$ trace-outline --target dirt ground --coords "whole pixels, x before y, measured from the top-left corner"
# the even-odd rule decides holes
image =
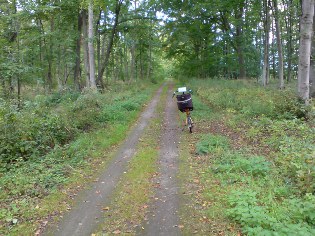
[[[149,213],[146,220],[143,224],[143,230],[139,232],[139,235],[180,235],[178,210],[179,208],[178,185],[177,181],[178,163],[178,149],[180,128],[178,125],[178,111],[175,102],[170,99],[167,99],[163,116],[164,118],[163,122],[164,126],[162,132],[159,162],[159,174],[155,180],[154,180],[156,188],[156,193],[154,197],[154,202],[149,209]],[[171,98],[173,89],[171,85],[168,91],[168,98]]]
[[[135,154],[137,144],[150,120],[153,117],[163,89],[163,85],[157,92],[155,96],[140,117],[138,121],[121,146],[112,161],[93,185],[84,190],[76,197],[74,206],[68,213],[61,217],[61,220],[55,225],[49,225],[42,235],[73,235],[80,236],[93,234],[100,224],[104,222],[104,206],[108,205],[112,199],[113,192],[118,183],[120,178],[127,169],[128,163]],[[156,188],[155,195],[149,208],[148,215],[136,234],[143,235],[180,235],[178,210],[179,206],[177,177],[176,176],[178,169],[178,145],[179,139],[178,135],[180,130],[178,126],[178,113],[176,103],[170,99],[167,99],[165,110],[163,114],[163,128],[161,137],[158,175],[154,180]],[[170,85],[168,89],[168,98],[171,98],[173,87]]]
[[[83,191],[76,197],[74,206],[66,215],[62,216],[62,220],[56,225],[50,225],[41,235],[56,235],[61,236],[65,235],[80,236],[91,235],[98,226],[99,224],[103,222],[104,212],[103,208],[110,203],[112,193],[120,178],[126,170],[128,163],[135,153],[135,148],[145,128],[154,114],[157,105],[163,88],[163,85],[157,92],[154,98],[148,105],[138,120],[136,125],[126,138],[124,142],[111,162],[94,184]]]

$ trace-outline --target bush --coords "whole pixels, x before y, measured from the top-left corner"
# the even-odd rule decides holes
[[[48,114],[39,110],[18,112],[15,107],[13,107],[7,104],[6,110],[2,109],[0,121],[0,148],[1,162],[6,163],[12,163],[21,160],[28,160],[30,157],[42,155],[46,153],[57,145],[63,145],[73,138],[73,133],[66,127],[66,123],[64,119],[58,115]]]

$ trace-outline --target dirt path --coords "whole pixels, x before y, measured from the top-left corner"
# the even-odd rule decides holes
[[[178,111],[175,102],[167,99],[164,115],[164,129],[162,132],[159,165],[159,175],[155,180],[157,187],[154,199],[155,200],[149,210],[149,214],[146,221],[143,225],[144,230],[137,232],[141,235],[166,235],[170,236],[175,235],[180,235],[180,230],[178,213],[179,205],[177,176],[178,164],[178,146],[180,129],[178,125]],[[168,98],[172,96],[173,89],[170,85],[168,92]]]
[[[153,115],[159,100],[163,86],[162,86],[141,116],[133,131],[126,138],[126,140],[117,153],[116,156],[103,173],[95,184],[81,193],[76,199],[73,209],[66,214],[58,225],[49,227],[42,235],[54,235],[62,236],[64,235],[81,236],[91,235],[98,225],[104,221],[103,218],[104,214],[103,209],[106,205],[110,203],[112,193],[121,176],[126,170],[128,163],[136,151],[135,148],[141,135],[148,124],[150,119]]]

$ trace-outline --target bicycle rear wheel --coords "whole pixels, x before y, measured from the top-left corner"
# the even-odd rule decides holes
[[[193,126],[191,117],[189,115],[187,118],[187,122],[190,134],[191,133],[192,133]]]

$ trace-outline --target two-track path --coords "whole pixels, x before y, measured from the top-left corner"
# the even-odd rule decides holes
[[[178,135],[180,131],[177,118],[178,112],[176,103],[168,100],[166,102],[164,114],[164,128],[162,132],[159,162],[159,174],[155,181],[159,187],[156,190],[155,202],[150,208],[148,219],[144,224],[144,229],[141,235],[168,235],[166,236],[180,235],[178,211],[179,207],[177,172],[178,168],[178,142],[179,138]],[[170,98],[172,94],[172,86],[168,91],[168,98]]]
[[[160,98],[163,86],[157,92],[155,96],[140,117],[133,129],[126,138],[124,143],[120,147],[112,161],[93,185],[79,194],[75,201],[74,207],[67,213],[57,225],[48,227],[42,235],[55,235],[66,236],[70,235],[77,236],[89,236],[97,230],[98,226],[104,222],[104,216],[103,207],[109,204],[112,199],[113,192],[123,174],[127,170],[129,162],[136,152],[136,147],[139,140],[145,129],[153,116],[156,115],[155,111]],[[177,119],[177,109],[175,103],[167,99],[164,115],[164,127],[162,131],[159,172],[158,178],[154,180],[161,185],[156,190],[155,202],[149,207],[150,211],[146,222],[143,223],[143,230],[137,233],[143,235],[179,235],[180,233],[177,226],[179,221],[177,212],[178,208],[177,183],[176,179],[178,150],[178,136],[179,131]],[[168,97],[171,97],[172,90],[172,86],[169,86],[168,93]]]

